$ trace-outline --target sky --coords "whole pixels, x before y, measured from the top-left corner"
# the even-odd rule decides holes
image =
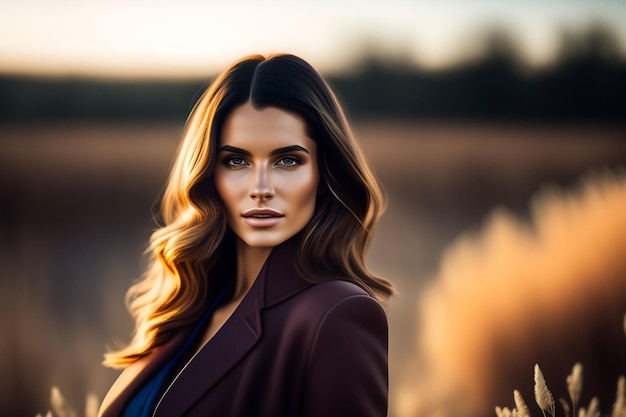
[[[521,52],[531,65],[542,66],[548,64],[559,44],[559,35],[563,29],[580,30],[596,22],[612,25],[618,35],[622,48],[626,51],[626,1],[622,0],[366,0],[238,0],[222,1],[198,0],[0,0],[0,73],[66,76],[131,77],[201,77],[216,72],[242,56],[253,53],[289,52],[302,56],[322,72],[339,72],[355,64],[363,53],[373,49],[384,55],[399,56],[427,68],[441,68],[467,58],[478,50],[477,37],[489,27],[504,27],[516,36]]]

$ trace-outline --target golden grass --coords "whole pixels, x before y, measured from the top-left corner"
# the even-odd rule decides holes
[[[540,407],[544,416],[545,417],[547,412],[551,417],[555,417],[555,404],[554,399],[551,393],[548,388],[544,377],[538,365],[535,365],[534,370],[534,378],[535,384],[534,389],[536,402]]]
[[[600,406],[597,396],[592,398],[587,408],[580,408],[578,414],[575,413],[577,403],[580,397],[582,390],[583,379],[582,374],[582,364],[576,363],[573,368],[572,372],[566,379],[570,396],[570,400],[572,405],[570,415],[570,407],[568,401],[560,397],[560,402],[562,406],[562,412],[565,417],[601,417]],[[534,371],[535,379],[535,393],[536,401],[541,409],[544,417],[547,413],[553,417],[557,415],[555,408],[555,403],[547,386],[539,365],[535,365]],[[512,409],[495,407],[496,417],[531,417],[530,413],[519,391],[515,390],[514,396],[516,407]],[[618,380],[616,397],[610,417],[626,417],[626,394],[624,390],[625,378],[622,374]]]
[[[51,406],[51,410],[46,413],[45,417],[78,417],[78,415],[74,408],[68,403],[57,387],[52,387],[50,399]],[[84,417],[97,417],[98,409],[99,411],[100,401],[93,393],[88,394],[86,399]],[[36,417],[42,417],[42,414],[37,414]]]
[[[519,369],[529,363],[543,362],[555,368],[590,346],[607,346],[613,353],[618,352],[624,336],[617,340],[613,330],[605,328],[607,320],[617,314],[621,322],[626,298],[626,263],[623,250],[626,246],[626,173],[622,170],[615,172],[598,172],[587,176],[576,186],[569,189],[546,188],[532,200],[529,220],[521,219],[504,209],[494,209],[482,229],[461,235],[445,252],[437,276],[418,303],[420,330],[417,339],[415,362],[396,391],[395,405],[402,417],[436,415],[457,417],[483,415],[506,385],[520,382]],[[544,383],[536,394],[542,409],[554,416],[554,404]],[[582,370],[574,368],[568,387],[577,401]],[[587,417],[595,413],[593,403],[586,409]],[[588,357],[590,361],[602,361],[608,358]],[[544,379],[539,371],[536,378],[539,383]]]

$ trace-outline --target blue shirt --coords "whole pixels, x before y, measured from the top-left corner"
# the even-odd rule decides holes
[[[172,358],[136,392],[126,405],[120,417],[151,417],[157,404],[156,401],[165,390],[174,377],[172,374],[181,360],[190,349],[197,338],[200,332],[204,329],[218,305],[222,302],[230,288],[226,288],[218,296],[195,326],[184,344]]]

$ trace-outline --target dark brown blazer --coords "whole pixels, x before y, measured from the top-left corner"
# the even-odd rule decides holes
[[[285,416],[385,416],[387,412],[388,378],[387,352],[388,338],[386,315],[378,302],[354,284],[339,280],[313,285],[306,282],[295,272],[290,244],[283,244],[272,251],[253,286],[230,318],[219,331],[183,369],[161,398],[154,415],[158,417],[195,416],[266,416],[270,417]],[[181,334],[158,351],[139,360],[124,370],[105,397],[99,415],[103,417],[117,417],[133,392],[174,354],[187,335]]]

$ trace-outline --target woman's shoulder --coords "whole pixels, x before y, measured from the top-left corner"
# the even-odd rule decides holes
[[[365,296],[373,299],[363,288],[352,282],[345,280],[335,279],[316,284],[308,288],[304,293],[311,297],[331,297],[335,299],[342,299],[355,296]]]
[[[378,301],[359,286],[354,283],[343,280],[331,280],[325,282],[313,285],[303,291],[293,300],[298,306],[307,311],[312,315],[323,315],[332,314],[341,311],[353,311],[363,315],[365,313],[385,316],[384,310]]]

